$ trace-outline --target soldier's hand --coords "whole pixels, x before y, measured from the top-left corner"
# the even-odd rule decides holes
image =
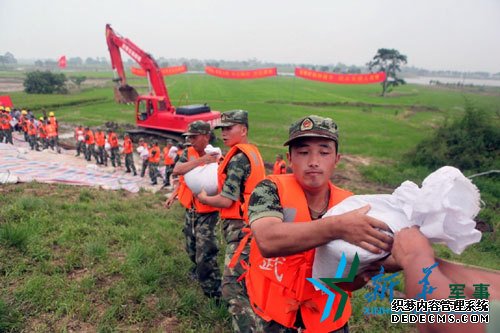
[[[380,231],[380,230],[391,231],[389,227],[383,222],[367,215],[367,213],[370,209],[369,205],[365,206],[340,215],[324,218],[327,219],[333,218],[334,220],[332,227],[336,228],[340,238],[350,243],[361,247],[373,253],[378,254],[382,252],[381,250],[390,252],[393,241],[391,237]]]
[[[169,209],[175,201],[177,198],[177,194],[176,196],[173,192],[172,195],[165,201],[164,206],[165,208]]]
[[[214,163],[218,161],[218,153],[209,153],[211,154],[206,154],[200,159],[206,164]]]
[[[207,197],[208,196],[207,193],[203,187],[202,190],[200,192],[197,196],[198,200],[202,203],[204,204],[206,203],[205,200]]]
[[[397,263],[404,268],[411,264],[414,260],[414,258],[418,256],[434,258],[434,252],[428,240],[420,231],[417,227],[413,227],[409,228],[405,228],[395,234],[394,241],[394,245],[392,251],[392,255]]]

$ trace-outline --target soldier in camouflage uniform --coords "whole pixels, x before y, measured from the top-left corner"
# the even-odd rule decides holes
[[[187,194],[187,201],[180,199],[182,204],[186,206],[186,212],[185,225],[183,230],[186,241],[186,250],[190,259],[194,265],[191,271],[192,275],[198,280],[205,295],[213,298],[219,303],[221,295],[220,287],[221,283],[221,275],[217,260],[218,248],[215,228],[219,217],[218,209],[201,204],[193,194],[189,191]],[[192,170],[193,168],[207,164],[217,162],[218,156],[205,153],[204,149],[208,145],[211,132],[210,124],[203,121],[196,121],[188,125],[188,132],[184,133],[188,140],[192,146],[184,150],[175,165],[173,172],[173,176],[183,175]],[[181,186],[186,186],[184,182]]]
[[[298,332],[294,327],[304,327],[306,323],[318,325],[322,328],[321,332],[348,332],[347,322],[350,312],[340,317],[337,325],[329,318],[320,322],[321,308],[317,319],[305,309],[318,303],[308,304],[292,297],[290,290],[306,290],[306,279],[299,281],[286,275],[295,271],[294,263],[299,262],[299,257],[306,262],[300,268],[307,267],[305,278],[312,277],[312,257],[308,257],[309,251],[334,239],[342,239],[376,253],[381,249],[390,251],[391,238],[377,229],[389,230],[386,224],[366,215],[368,207],[361,208],[342,215],[322,218],[330,207],[352,194],[331,184],[330,178],[340,158],[337,153],[338,145],[337,125],[330,119],[312,115],[301,119],[290,127],[289,140],[284,144],[290,146],[288,155],[293,174],[270,176],[257,185],[250,198],[248,211],[251,228],[254,237],[250,257],[251,264],[246,278],[249,288],[249,296],[259,313],[270,321],[261,320],[260,332]],[[260,293],[253,294],[253,282],[267,279],[268,285],[275,286],[266,290],[273,310],[283,308],[283,312],[276,316],[276,311],[266,311],[267,304],[259,304]],[[349,290],[355,290],[364,286],[364,275],[350,285]],[[275,265],[274,278],[265,275],[265,270],[270,268],[263,264],[266,260],[269,265]],[[278,318],[289,318],[292,323],[289,327],[274,321]],[[309,301],[319,299],[314,297],[329,297],[318,294],[307,294]],[[296,220],[296,216],[309,216],[310,220]],[[298,300],[296,309],[291,309],[290,304]],[[262,264],[258,264],[260,256],[264,257]],[[287,202],[289,206],[284,208],[282,202]],[[292,281],[293,287],[284,281]],[[336,308],[330,312],[335,315]],[[308,213],[302,209],[308,209]]]
[[[223,225],[224,237],[226,242],[225,263],[222,286],[222,295],[229,305],[228,309],[232,317],[232,324],[234,332],[255,332],[257,318],[253,311],[249,302],[244,282],[240,278],[245,271],[239,262],[248,260],[249,248],[249,242],[245,245],[239,257],[236,250],[243,238],[245,243],[248,239],[248,233],[243,229],[247,226],[244,209],[251,192],[256,184],[265,177],[265,171],[262,159],[258,150],[255,146],[248,143],[248,115],[246,111],[240,110],[224,112],[221,119],[222,137],[225,145],[231,148],[224,161],[219,167],[219,184],[222,189],[220,193],[214,196],[208,196],[203,190],[198,197],[203,203],[222,208],[220,213]],[[234,266],[229,263],[234,260]]]

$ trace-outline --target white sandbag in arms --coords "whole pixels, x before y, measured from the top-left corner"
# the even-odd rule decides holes
[[[179,147],[173,146],[169,149],[168,156],[169,158],[173,159],[177,156],[178,148]]]
[[[184,179],[187,185],[194,194],[199,194],[203,188],[207,193],[210,196],[217,194],[218,190],[218,184],[217,175],[218,163],[212,163],[197,167],[193,169],[184,175]],[[223,155],[220,148],[208,145],[205,149],[205,154],[214,154],[218,155],[218,159]]]
[[[107,143],[106,141],[105,145],[105,149],[106,151],[110,151],[111,150],[111,146],[108,141]]]
[[[439,169],[425,178],[420,189],[415,183],[408,181],[403,182],[391,195],[357,195],[349,197],[328,211],[325,216],[339,215],[369,204],[371,208],[367,215],[385,222],[394,233],[404,228],[416,225],[420,227],[420,231],[433,243],[445,243],[454,253],[459,254],[469,245],[479,242],[481,238],[481,232],[475,229],[476,224],[473,219],[480,210],[480,195],[476,186],[457,169],[453,167],[446,166]],[[348,274],[352,260],[357,251],[360,261],[359,273],[371,263],[385,257],[389,253],[383,253],[378,255],[341,240],[335,240],[316,249],[313,270],[313,277],[318,278],[334,277],[343,251],[348,261],[347,267],[344,272],[344,278]]]

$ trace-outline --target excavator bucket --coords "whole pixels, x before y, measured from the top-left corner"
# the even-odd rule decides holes
[[[114,93],[116,102],[124,104],[133,103],[136,101],[139,95],[135,88],[132,88],[134,87],[128,85],[124,85],[124,86],[115,87],[114,89]]]

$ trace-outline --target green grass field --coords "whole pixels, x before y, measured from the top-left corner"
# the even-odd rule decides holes
[[[189,261],[185,254],[182,234],[183,212],[179,205],[168,211],[162,208],[163,195],[144,192],[133,194],[121,191],[113,192],[96,189],[32,183],[31,184],[0,186],[0,332],[138,331],[199,332],[231,332],[227,312],[206,299],[197,285],[188,279]],[[369,165],[356,166],[364,177],[357,181],[367,186],[355,187],[360,192],[370,192],[375,184],[390,190],[406,179],[418,182],[432,170],[410,167],[403,163],[403,156],[445,121],[459,117],[463,114],[466,100],[486,110],[495,122],[499,121],[500,89],[465,91],[449,90],[413,85],[402,86],[385,98],[379,97],[380,85],[358,86],[339,86],[307,81],[291,77],[280,77],[251,81],[233,81],[195,74],[185,74],[166,78],[173,105],[186,104],[209,103],[214,110],[246,109],[250,114],[250,139],[260,147],[265,160],[272,161],[277,152],[286,152],[282,144],[286,138],[289,124],[304,115],[313,114],[332,117],[339,124],[342,153],[370,160]],[[107,87],[87,87],[78,93],[66,95],[28,95],[22,92],[10,93],[15,105],[30,108],[38,114],[43,109],[54,111],[61,122],[97,126],[109,121],[133,123],[133,106],[114,104],[112,86],[110,81]],[[484,234],[481,242],[470,247],[459,257],[443,247],[437,245],[436,250],[441,257],[500,270],[498,237],[490,232]],[[387,317],[365,317],[362,312],[366,290],[354,293],[354,313],[350,323],[351,332],[412,332],[415,328],[406,326],[391,326]],[[497,178],[476,178],[485,206],[479,217],[497,231],[500,190]],[[146,83],[143,79],[131,78],[129,83],[144,91]],[[74,73],[102,79],[111,78],[111,72],[93,75],[89,73]],[[375,306],[388,306],[387,299]],[[9,77],[9,72],[0,72],[0,77]],[[347,171],[347,165],[341,165],[339,172]],[[343,186],[349,188],[349,178]]]

